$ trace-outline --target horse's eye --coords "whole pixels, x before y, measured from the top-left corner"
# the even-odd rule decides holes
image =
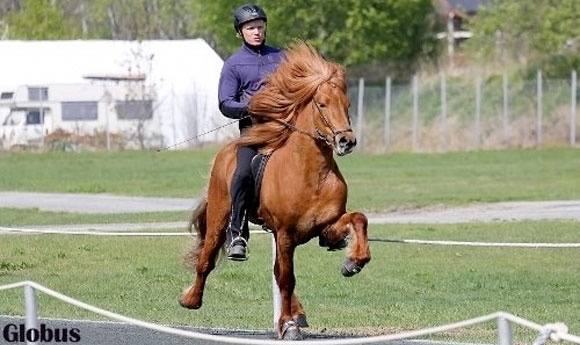
[[[326,106],[326,104],[321,102],[318,102],[318,107],[321,108],[325,108]]]

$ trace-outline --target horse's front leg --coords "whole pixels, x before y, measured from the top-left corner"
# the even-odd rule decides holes
[[[293,318],[293,303],[296,309],[298,304],[301,310],[302,307],[294,294],[295,285],[294,264],[293,259],[295,248],[295,244],[278,229],[276,241],[276,258],[274,268],[274,273],[280,293],[281,301],[281,308],[280,317],[278,321],[278,339],[297,340],[302,339],[299,329],[299,326]]]
[[[292,317],[297,326],[303,328],[309,327],[304,309],[298,298],[295,293],[293,295],[292,293],[291,304],[291,309]]]
[[[368,222],[366,215],[358,212],[344,213],[336,222],[324,229],[321,235],[320,244],[326,246],[330,249],[342,249],[346,237],[350,235],[351,239],[351,243],[349,249],[346,260],[343,264],[341,271],[344,276],[349,277],[359,273],[365,265],[369,262],[371,258],[367,232]]]

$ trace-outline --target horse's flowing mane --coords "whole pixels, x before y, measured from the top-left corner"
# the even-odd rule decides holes
[[[271,152],[284,144],[293,130],[287,124],[294,125],[298,116],[310,102],[321,84],[331,80],[346,93],[346,73],[344,67],[336,63],[327,60],[317,53],[313,47],[304,41],[298,41],[286,52],[284,59],[275,72],[266,77],[265,84],[250,100],[248,109],[257,123],[236,141],[237,145],[244,146],[258,146],[262,152]]]

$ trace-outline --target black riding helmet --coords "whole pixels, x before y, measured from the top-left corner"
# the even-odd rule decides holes
[[[234,11],[233,18],[233,23],[236,33],[240,33],[242,25],[248,22],[253,20],[260,19],[267,21],[267,16],[265,12],[262,8],[255,4],[246,4],[239,7]]]

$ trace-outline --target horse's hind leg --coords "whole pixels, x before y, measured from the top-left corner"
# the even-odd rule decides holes
[[[179,300],[180,304],[184,307],[190,309],[199,309],[202,305],[203,294],[207,277],[215,267],[219,251],[222,247],[225,241],[225,234],[223,231],[215,230],[215,227],[208,227],[208,232],[204,241],[203,246],[199,252],[197,257],[196,272],[196,276],[194,284],[192,285],[183,292]]]
[[[325,229],[321,235],[324,239],[329,247],[336,246],[336,243],[340,243],[344,238],[350,234],[352,243],[351,242],[349,253],[344,263],[341,271],[343,275],[349,277],[359,272],[369,262],[371,258],[367,235],[368,221],[367,217],[363,214],[358,212],[344,213],[336,222]]]

